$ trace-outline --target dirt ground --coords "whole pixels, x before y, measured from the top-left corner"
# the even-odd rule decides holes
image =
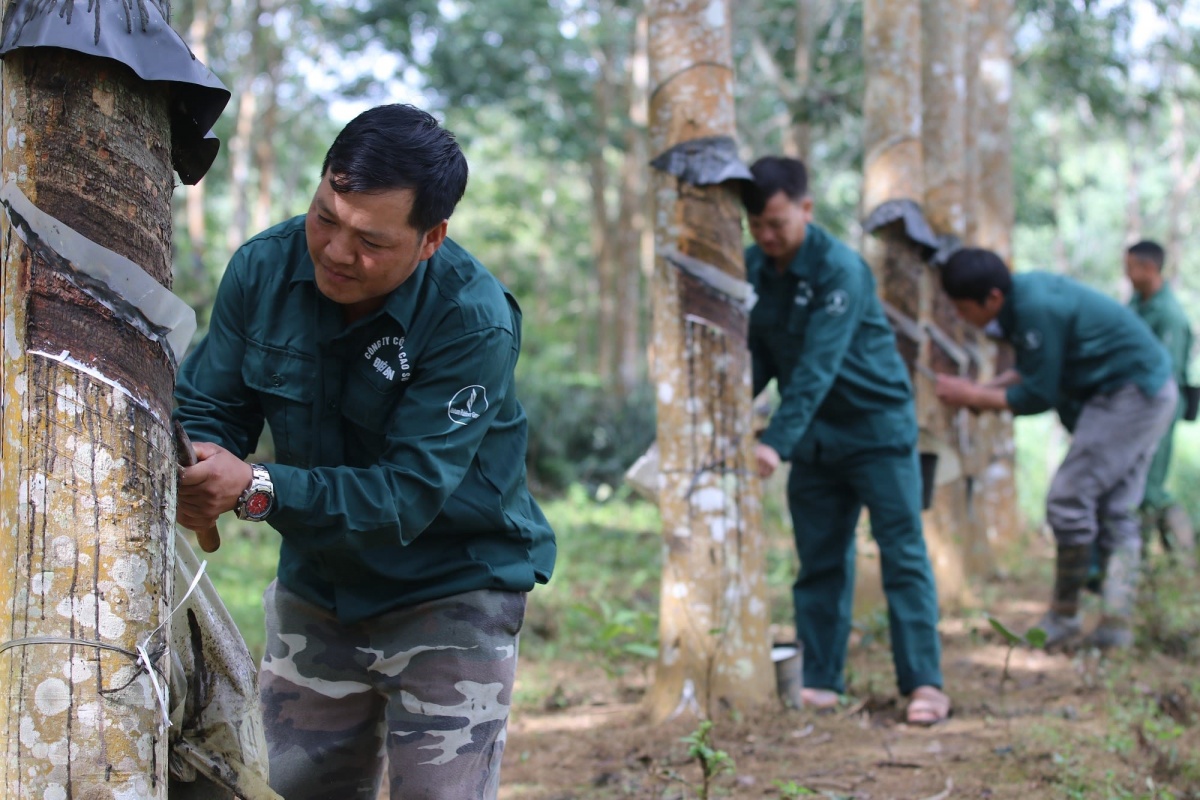
[[[573,800],[577,798],[806,797],[937,800],[952,798],[1200,798],[1200,738],[1196,725],[1200,704],[1200,678],[1192,661],[1143,648],[1108,659],[1094,652],[1053,654],[1027,649],[1013,650],[1006,680],[1004,666],[1009,649],[979,610],[943,618],[945,686],[956,703],[951,720],[927,730],[903,724],[901,700],[895,696],[887,641],[860,634],[851,648],[849,704],[833,714],[771,709],[712,720],[711,747],[730,756],[734,768],[712,777],[706,791],[702,768],[680,740],[698,730],[694,718],[651,727],[643,718],[636,698],[645,691],[647,677],[628,676],[618,685],[599,670],[566,663],[539,666],[518,679],[555,682],[541,707],[515,707],[510,725],[500,797],[504,800]],[[1048,586],[1042,577],[996,583],[984,588],[989,611],[1017,631],[1033,625],[1043,608]],[[1095,619],[1095,601],[1089,605],[1089,623]]]

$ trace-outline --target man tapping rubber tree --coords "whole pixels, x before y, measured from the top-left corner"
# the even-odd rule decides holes
[[[1081,633],[1080,592],[1086,582],[1092,545],[1097,541],[1112,555],[1101,591],[1105,611],[1086,643],[1103,649],[1128,647],[1133,639],[1130,625],[1141,558],[1141,541],[1136,514],[1155,447],[1174,419],[1178,396],[1168,353],[1146,325],[1117,301],[1064,276],[1035,272],[1012,275],[1002,260],[992,251],[972,248],[956,251],[942,268],[942,285],[963,320],[982,329],[997,322],[1000,334],[1015,347],[1016,367],[983,386],[963,377],[939,376],[937,395],[946,404],[1026,415],[1056,408],[1065,427],[1073,434],[1070,447],[1050,486],[1046,514],[1057,543],[1056,578],[1050,608],[1037,625],[1047,633],[1047,647],[1063,645]]]
[[[796,159],[766,157],[751,166],[754,182],[747,184],[742,194],[755,244],[746,250],[747,274],[758,296],[748,324],[755,396],[774,378],[782,399],[755,451],[759,474],[768,478],[784,459],[792,461],[787,492],[801,568],[793,590],[797,637],[803,646],[803,701],[812,708],[833,708],[842,693],[854,589],[855,530],[863,506],[869,511],[872,533],[879,545],[894,661],[900,692],[912,696],[905,715],[911,724],[934,724],[949,716],[950,700],[942,691],[936,590],[921,523],[921,481],[916,446],[918,433],[911,384],[874,286],[871,270],[856,253],[813,222],[805,166]]]
[[[1141,241],[1128,248],[1124,256],[1125,270],[1134,292],[1129,305],[1147,324],[1170,354],[1173,376],[1181,390],[1188,385],[1187,375],[1193,339],[1191,327],[1182,307],[1163,276],[1165,253],[1161,246],[1151,241]],[[1186,404],[1182,396],[1171,425],[1158,444],[1149,470],[1140,510],[1142,518],[1144,542],[1159,534],[1165,548],[1176,551],[1189,562],[1194,558],[1194,531],[1187,511],[1170,495],[1165,486],[1172,455],[1175,422],[1182,417]]]
[[[349,123],[330,147],[307,215],[290,219],[252,238],[234,254],[219,288],[208,335],[181,367],[176,414],[193,440],[199,461],[180,477],[179,522],[202,531],[224,511],[268,524],[282,535],[278,577],[264,592],[268,648],[260,670],[262,708],[269,747],[270,785],[287,800],[376,798],[386,751],[392,800],[495,798],[527,591],[549,579],[555,557],[554,534],[525,486],[526,419],[514,391],[513,373],[520,347],[520,312],[513,298],[470,254],[446,237],[448,219],[467,186],[467,163],[457,143],[431,116],[408,105],[369,109]],[[265,420],[273,435],[276,463],[247,464],[243,459],[255,449]]]

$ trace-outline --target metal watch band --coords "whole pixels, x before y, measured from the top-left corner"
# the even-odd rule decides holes
[[[266,468],[260,464],[251,464],[252,472],[252,478],[249,485],[239,498],[235,510],[239,519],[251,521],[260,521],[264,519],[274,510],[275,504],[273,485],[270,475]]]

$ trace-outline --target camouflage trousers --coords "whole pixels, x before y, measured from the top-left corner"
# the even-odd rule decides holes
[[[270,784],[285,800],[372,800],[377,796],[386,755],[391,800],[493,800],[496,796],[526,597],[524,593],[484,590],[465,593],[393,611],[361,623],[343,626],[333,615],[273,582],[264,593],[267,645],[260,672],[260,693],[269,752]]]

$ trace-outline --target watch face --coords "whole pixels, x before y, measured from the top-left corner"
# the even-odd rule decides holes
[[[246,516],[251,519],[259,519],[265,516],[270,511],[272,503],[272,498],[268,493],[260,491],[252,493],[247,499],[244,506]]]

